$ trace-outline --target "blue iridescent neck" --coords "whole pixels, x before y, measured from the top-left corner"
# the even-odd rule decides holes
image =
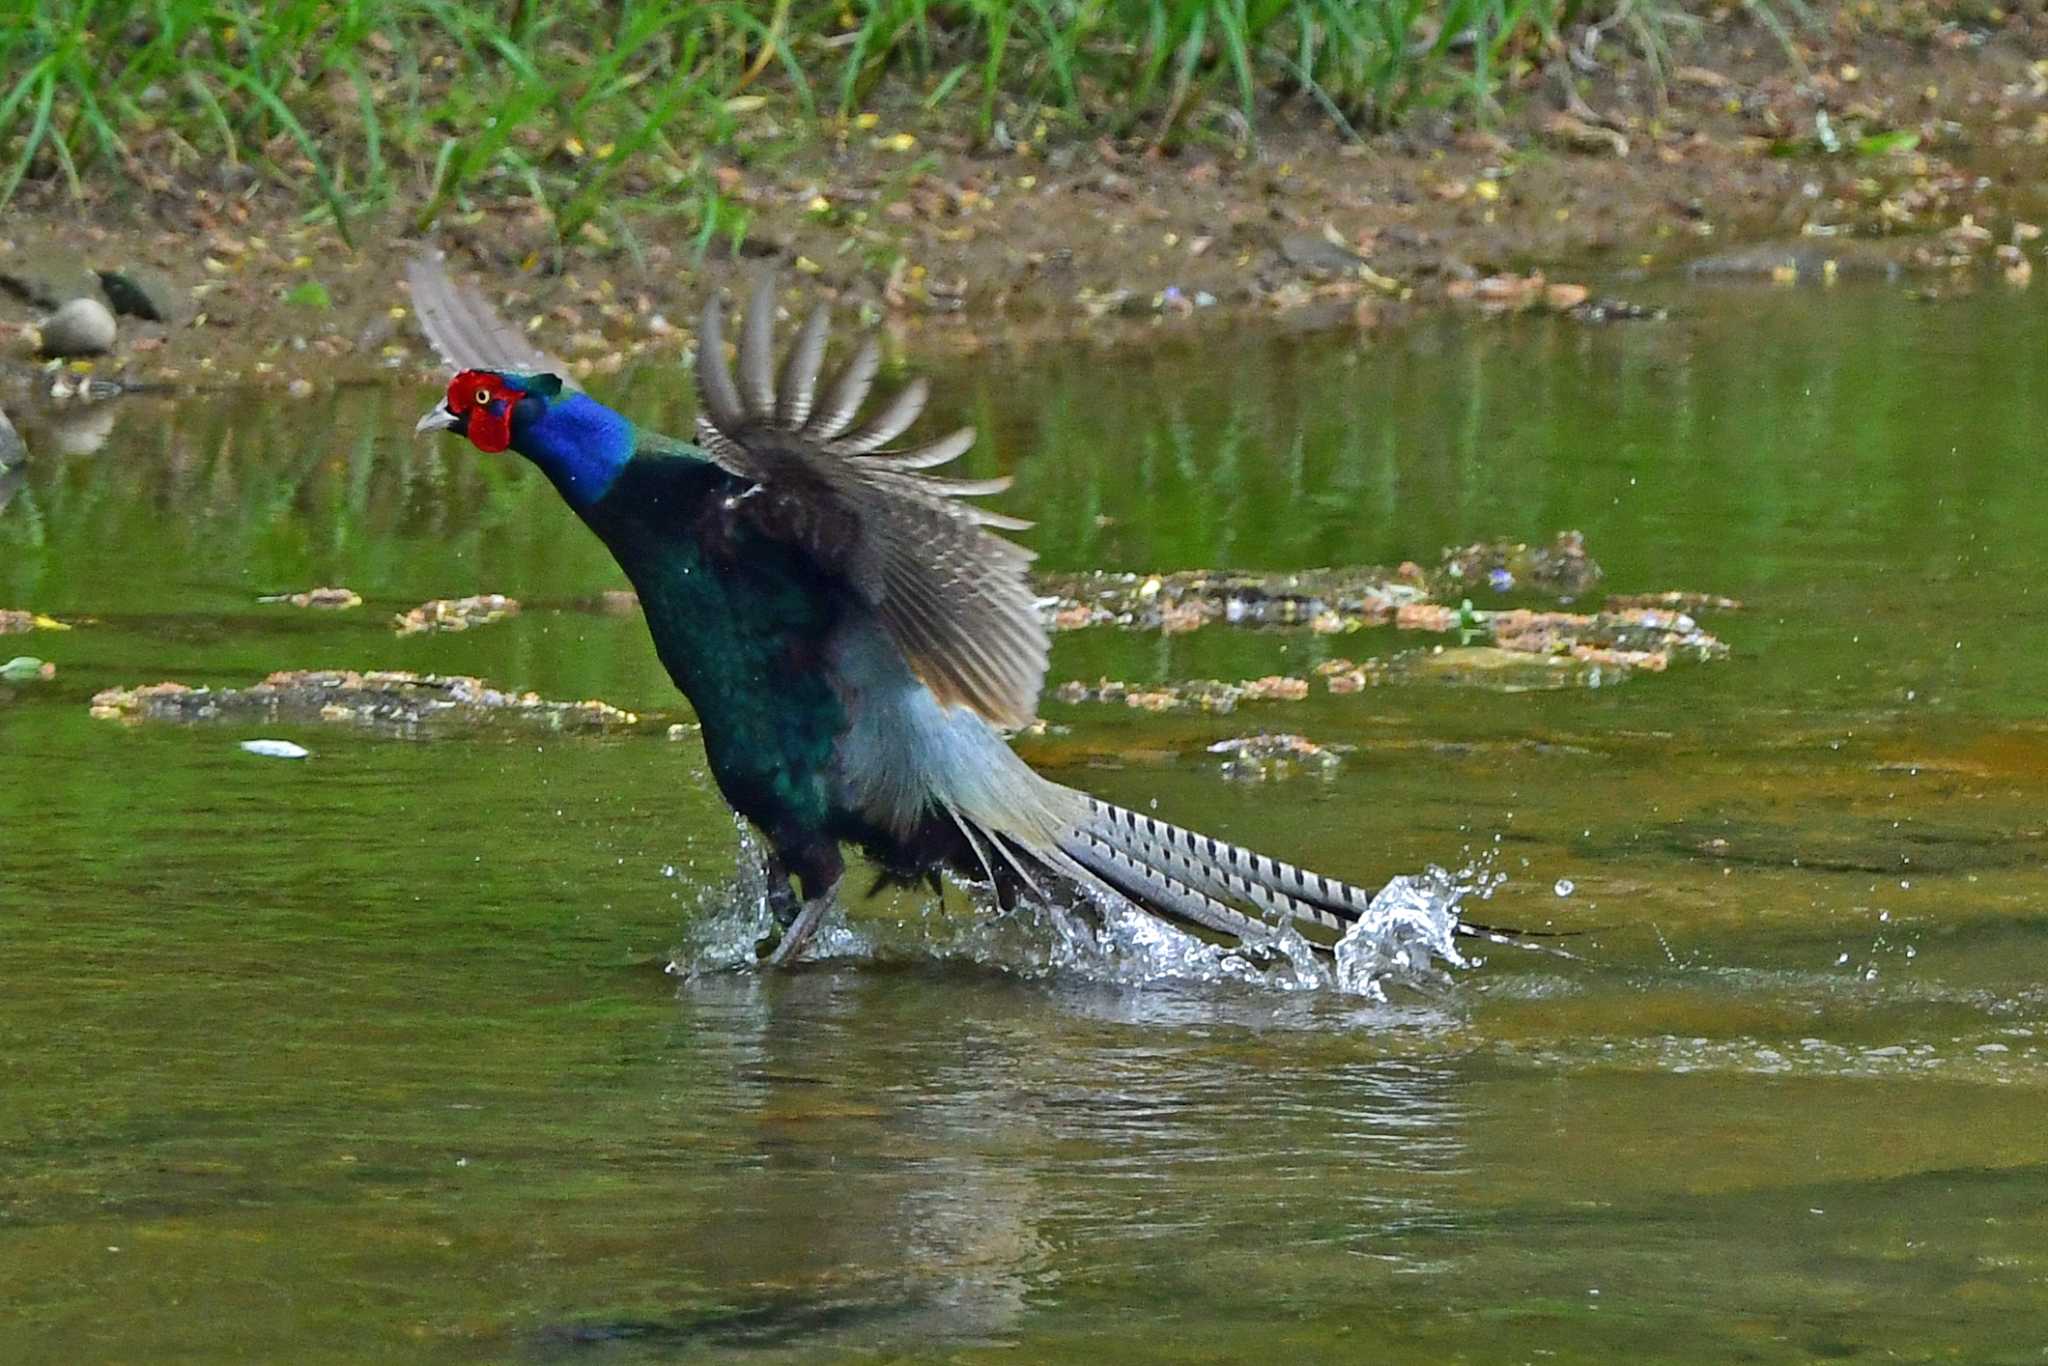
[[[534,462],[551,480],[571,507],[585,510],[601,499],[635,451],[636,439],[634,425],[623,416],[579,392],[548,403],[539,419],[516,424],[511,447]]]

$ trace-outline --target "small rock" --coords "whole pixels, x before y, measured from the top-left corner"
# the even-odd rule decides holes
[[[76,299],[96,297],[99,291],[97,279],[79,258],[63,252],[38,252],[10,258],[0,268],[0,287],[25,302],[39,308],[55,310]]]
[[[241,742],[240,748],[249,753],[264,757],[287,759],[303,759],[309,757],[310,750],[293,742],[273,739],[255,739]]]
[[[116,313],[165,324],[181,320],[185,312],[186,295],[159,273],[144,267],[124,265],[113,269],[99,270],[97,275],[102,291]]]
[[[29,656],[16,656],[0,664],[0,681],[11,683],[22,683],[46,680],[55,677],[56,669],[54,664]]]
[[[358,593],[345,587],[335,586],[322,586],[296,593],[261,596],[258,601],[265,604],[280,603],[306,608],[333,610],[346,610],[360,606],[363,600]]]
[[[1216,742],[1208,747],[1210,753],[1224,756],[1222,765],[1223,777],[1241,781],[1282,780],[1299,775],[1332,776],[1341,763],[1340,754],[1350,747],[1320,745],[1299,735],[1266,733]]]
[[[1305,679],[1274,675],[1252,680],[1248,680],[1239,685],[1245,700],[1254,701],[1282,700],[1297,701],[1305,699],[1308,694],[1308,684]]]
[[[0,470],[21,463],[26,459],[27,451],[25,444],[7,417],[4,410],[0,410]]]
[[[1545,304],[1554,312],[1567,312],[1584,304],[1589,296],[1589,290],[1583,285],[1558,282],[1548,284],[1544,291]]]
[[[475,677],[325,670],[275,673],[248,688],[195,688],[175,682],[103,690],[91,699],[92,717],[129,723],[218,721],[302,724],[315,722],[354,725],[418,734],[421,727],[480,724],[497,719],[553,732],[590,732],[637,727],[638,716],[599,701],[555,702],[531,693],[512,693],[496,689]]]
[[[43,614],[29,611],[0,609],[0,635],[23,633],[35,630],[69,631],[70,627],[62,622]]]
[[[432,600],[394,618],[394,628],[400,636],[433,631],[460,631],[495,622],[518,613],[521,605],[515,599],[499,594],[485,594],[456,599]]]
[[[1317,234],[1302,233],[1284,236],[1279,243],[1280,254],[1287,263],[1301,270],[1330,274],[1355,274],[1366,262],[1362,256]]]
[[[1543,131],[1551,140],[1574,151],[1610,154],[1624,159],[1628,156],[1630,145],[1626,137],[1614,129],[1591,123],[1564,112],[1556,112],[1544,122]]]
[[[105,305],[93,298],[74,298],[59,308],[41,326],[41,350],[45,356],[67,358],[103,354],[113,348],[117,333],[114,315]]]
[[[1663,307],[1644,305],[1613,297],[1600,297],[1583,303],[1572,310],[1572,316],[1579,321],[1592,324],[1601,324],[1618,321],[1636,321],[1640,320],[1663,321],[1669,314]]]
[[[1738,600],[1719,595],[1689,590],[1670,590],[1665,592],[1609,595],[1604,601],[1602,610],[1611,613],[1645,609],[1658,609],[1688,613],[1700,610],[1732,611],[1741,609],[1743,604]]]
[[[1717,91],[1729,89],[1735,82],[1725,74],[1698,65],[1687,65],[1676,68],[1672,73],[1672,78],[1678,83]]]
[[[1894,250],[1869,243],[1839,240],[1823,244],[1804,241],[1755,244],[1698,258],[1687,267],[1688,274],[1697,279],[1748,279],[1806,284],[1827,283],[1843,275],[1891,279],[1899,274],[1899,263]]]

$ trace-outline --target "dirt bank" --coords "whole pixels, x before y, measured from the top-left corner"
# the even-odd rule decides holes
[[[737,256],[723,239],[704,255],[653,230],[629,244],[589,234],[561,249],[545,216],[521,202],[482,205],[443,221],[439,235],[461,269],[487,275],[507,308],[536,319],[553,349],[600,373],[642,353],[683,355],[702,293],[771,258],[817,290],[921,332],[918,347],[1017,345],[1053,337],[1274,319],[1286,326],[1382,328],[1435,305],[1576,310],[1584,317],[1633,270],[1698,265],[1792,282],[1876,269],[1940,291],[2030,277],[2040,168],[2048,158],[2048,22],[1989,10],[1973,27],[1892,13],[1783,46],[1767,29],[1734,16],[1713,21],[1673,59],[1660,87],[1644,69],[1577,73],[1560,57],[1489,130],[1421,125],[1351,143],[1306,112],[1278,111],[1250,142],[1157,156],[1140,139],[983,151],[944,114],[882,113],[846,123],[769,167],[736,154],[720,181],[749,219]],[[154,272],[168,293],[167,322],[126,318],[112,354],[67,365],[36,358],[34,324],[49,306],[0,295],[0,399],[35,403],[101,379],[125,385],[328,384],[429,367],[406,318],[400,262],[419,245],[395,210],[385,225],[356,223],[352,251],[326,225],[306,226],[287,192],[258,183],[231,189],[177,183],[80,206],[46,190],[21,198],[0,227],[0,272],[28,294],[85,266]]]

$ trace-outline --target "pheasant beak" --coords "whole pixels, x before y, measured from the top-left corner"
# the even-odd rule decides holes
[[[462,419],[450,409],[444,399],[421,418],[415,426],[415,436],[432,432],[455,429]]]

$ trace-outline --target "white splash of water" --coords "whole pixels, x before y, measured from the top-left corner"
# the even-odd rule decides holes
[[[700,894],[693,912],[685,915],[683,942],[670,953],[669,972],[687,978],[758,967],[761,944],[777,932],[765,862],[766,849],[750,825],[735,817],[739,846],[735,876],[727,885],[708,884]],[[843,911],[834,911],[819,928],[806,953],[812,959],[869,957],[873,949],[867,938],[848,926]]]
[[[1505,878],[1480,864],[1453,874],[1433,865],[1419,875],[1395,877],[1374,897],[1367,912],[1335,946],[1334,962],[1291,926],[1274,926],[1257,942],[1225,947],[1206,941],[1109,894],[1078,908],[1023,901],[1005,912],[985,885],[957,884],[972,904],[966,913],[933,901],[921,913],[851,928],[841,914],[827,920],[807,954],[809,960],[965,962],[1028,978],[1066,976],[1117,986],[1235,984],[1284,993],[1335,991],[1384,1003],[1390,986],[1442,986],[1452,970],[1470,966],[1455,946],[1460,904],[1468,898],[1487,899]],[[742,827],[738,876],[730,886],[708,889],[686,922],[684,943],[672,955],[671,971],[688,978],[757,967],[758,945],[775,931],[757,836]]]
[[[1444,981],[1447,969],[1469,966],[1455,945],[1460,901],[1475,891],[1487,896],[1498,883],[1482,877],[1470,882],[1471,872],[1457,877],[1434,865],[1418,876],[1395,876],[1375,895],[1366,913],[1347,931],[1335,949],[1335,980],[1339,990],[1383,1001],[1388,982]]]

